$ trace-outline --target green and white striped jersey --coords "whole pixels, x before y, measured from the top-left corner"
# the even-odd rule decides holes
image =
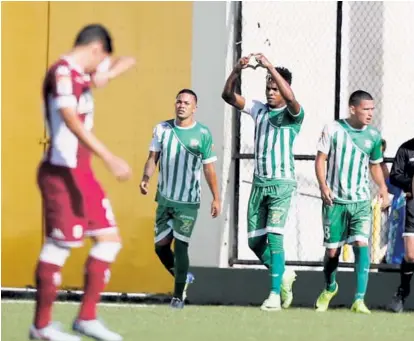
[[[258,185],[272,185],[283,182],[291,182],[296,183],[293,147],[294,141],[300,130],[304,117],[304,111],[302,107],[297,115],[292,114],[286,106],[278,109],[270,109],[268,105],[256,100],[250,101],[246,100],[245,108],[242,111],[252,116],[255,122],[255,135],[254,140],[255,146],[254,153],[255,157],[254,178],[254,183]]]
[[[201,193],[200,188],[200,184],[202,164],[207,164],[216,161],[217,157],[213,151],[213,142],[210,130],[205,126],[196,121],[192,126],[183,128],[175,125],[175,120],[168,120],[160,123],[154,128],[150,151],[160,152],[159,165],[159,173],[156,200],[161,204],[168,206],[196,205],[199,206]]]
[[[383,161],[381,146],[381,136],[378,130],[370,126],[366,126],[361,129],[356,129],[350,126],[345,119],[341,119],[323,127],[323,131],[318,143],[318,151],[328,155],[328,160],[326,181],[328,186],[332,191],[334,195],[334,201],[340,203],[346,203],[370,200],[371,196],[369,186],[369,163],[377,164]]]

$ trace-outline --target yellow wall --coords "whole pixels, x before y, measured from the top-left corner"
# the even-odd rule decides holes
[[[42,227],[41,206],[40,198],[35,185],[36,179],[36,170],[44,148],[39,142],[44,133],[41,109],[41,82],[46,69],[47,41],[47,3],[13,3],[7,2],[2,5],[2,142],[2,287],[33,285],[34,280],[33,272],[39,252],[42,239],[41,231]]]
[[[51,2],[50,8],[48,60],[43,62],[50,64],[63,53],[69,49],[79,28],[88,23],[99,22],[107,26],[113,35],[116,55],[134,55],[137,59],[137,67],[129,73],[114,81],[106,88],[95,91],[96,110],[95,121],[95,133],[116,153],[127,160],[133,168],[134,174],[132,181],[123,184],[117,183],[99,161],[93,162],[98,176],[104,185],[114,208],[123,240],[124,246],[112,268],[112,277],[106,291],[138,292],[169,292],[172,288],[172,280],[157,259],[153,250],[153,229],[155,206],[153,199],[156,182],[155,177],[151,185],[152,195],[144,197],[139,194],[138,187],[147,154],[153,126],[161,120],[172,117],[174,97],[178,89],[191,86],[191,46],[192,6],[190,2],[177,3],[161,2],[114,3],[84,2],[78,3]],[[83,284],[82,267],[88,251],[86,247],[80,250],[75,250],[68,261],[63,274],[63,286],[79,288]],[[26,125],[25,121],[12,110],[4,106],[3,115],[3,129],[7,129],[6,124]],[[9,210],[8,215],[3,217],[3,232],[12,231],[17,220],[14,211]],[[26,171],[29,178],[27,186],[36,195],[35,183],[33,182],[34,166],[29,166]],[[34,112],[37,126],[41,120],[39,106],[30,105],[30,110]],[[33,224],[25,228],[40,235],[40,227]],[[12,248],[13,243],[22,243],[20,239],[7,240],[11,246],[5,245],[3,236],[3,247]],[[9,159],[12,163],[14,146],[9,145]],[[29,205],[39,207],[39,196]],[[3,202],[10,200],[8,192],[4,192]],[[28,13],[21,8],[14,13]],[[31,85],[35,93],[40,87]],[[27,282],[18,281],[20,287]],[[18,7],[17,2],[8,7]],[[19,7],[30,6],[25,3]],[[31,269],[33,264],[25,267]],[[7,260],[3,259],[3,267]],[[32,156],[37,160],[38,156]]]

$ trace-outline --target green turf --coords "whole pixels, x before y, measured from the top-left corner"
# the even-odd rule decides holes
[[[268,340],[303,341],[309,338],[313,341],[352,340],[366,341],[405,340],[414,334],[414,313],[394,314],[383,312],[374,312],[369,316],[353,314],[347,310],[334,310],[323,313],[317,313],[310,309],[291,309],[280,312],[262,312],[259,308],[236,307],[226,307],[188,306],[182,311],[172,310],[167,306],[143,307],[125,306],[112,307],[104,306],[99,308],[100,317],[104,319],[107,325],[123,335],[125,341],[161,341],[165,340],[172,341],[264,341]],[[27,340],[27,332],[32,319],[33,303],[10,303],[2,302],[2,340],[8,341],[19,340]],[[67,331],[77,310],[77,306],[57,304],[54,310],[54,319],[63,322]]]

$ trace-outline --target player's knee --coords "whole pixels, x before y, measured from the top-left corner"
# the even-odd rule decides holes
[[[108,263],[113,263],[122,247],[122,244],[119,242],[106,241],[102,242],[97,242],[91,249],[89,255],[94,258]]]
[[[414,263],[414,247],[410,247],[405,250],[405,257],[406,261],[410,263]]]
[[[111,234],[106,234],[98,235],[93,238],[96,243],[108,242],[117,243],[121,244],[122,243],[120,235],[117,233],[109,233]]]
[[[358,247],[364,247],[368,246],[368,243],[364,241],[355,241],[353,245],[353,246]]]
[[[52,241],[47,241],[43,246],[40,254],[39,259],[42,262],[56,265],[62,268],[70,254],[70,248],[63,247],[56,244]]]
[[[171,247],[170,244],[162,244],[156,243],[155,246],[155,251],[158,256],[162,255],[166,249]]]
[[[332,249],[326,249],[326,253],[327,257],[331,258],[335,258],[339,257],[340,251],[340,249],[336,248]]]
[[[249,238],[248,240],[248,244],[249,248],[253,251],[257,248],[258,242],[257,243],[257,238]]]
[[[160,240],[157,240],[155,243],[155,247],[157,251],[157,248],[163,247],[171,245],[173,237],[174,236],[170,235]]]

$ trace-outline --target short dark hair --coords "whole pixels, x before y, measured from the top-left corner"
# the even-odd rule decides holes
[[[97,24],[91,24],[82,28],[78,34],[75,40],[74,46],[83,46],[95,41],[98,41],[102,43],[104,51],[108,53],[112,53],[113,51],[112,40],[111,36],[109,32],[103,25]]]
[[[362,100],[373,100],[373,98],[371,94],[365,91],[361,90],[356,90],[358,91],[354,91],[350,96],[349,101],[349,106],[358,106]]]
[[[196,104],[198,102],[198,98],[195,92],[190,89],[183,89],[181,90],[180,90],[176,96],[176,98],[181,94],[188,94],[192,95],[195,99]]]
[[[276,70],[289,85],[293,84],[292,83],[292,74],[290,70],[284,67],[275,67]],[[269,72],[267,76],[267,81],[271,81],[272,79],[272,78]]]

